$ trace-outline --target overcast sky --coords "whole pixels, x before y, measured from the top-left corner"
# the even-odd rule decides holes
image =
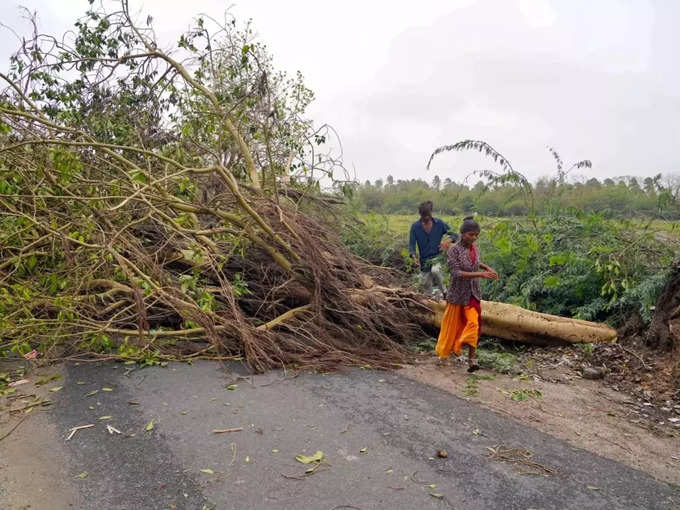
[[[606,177],[680,172],[680,29],[680,2],[673,0],[501,0],[393,1],[245,0],[240,1],[194,0],[182,3],[169,0],[130,0],[131,10],[153,15],[160,38],[174,42],[195,14],[206,13],[218,17],[228,8],[240,19],[252,18],[260,39],[269,45],[279,69],[302,72],[317,96],[310,111],[315,122],[332,124],[341,135],[347,168],[355,169],[359,180],[382,178],[389,174],[399,179],[442,177],[461,181],[471,170],[493,166],[478,154],[446,154],[436,159],[431,170],[424,169],[430,153],[437,146],[471,138],[487,140],[510,160],[514,167],[534,179],[555,170],[547,145],[558,148],[566,162],[590,158],[594,165],[588,176]],[[38,11],[41,30],[62,33],[87,7],[87,0],[0,0],[0,19],[22,34],[27,28],[19,14],[19,4]],[[3,70],[17,39],[8,30],[0,29],[0,56]]]

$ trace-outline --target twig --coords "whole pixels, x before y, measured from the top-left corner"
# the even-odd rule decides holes
[[[237,428],[217,429],[213,429],[213,431],[212,432],[216,434],[229,433],[242,431],[244,429],[241,427],[235,427]]]
[[[641,357],[636,353],[635,352],[630,350],[619,344],[614,344],[619,346],[622,350],[635,357],[640,361],[644,369],[649,369],[649,367]]]
[[[77,426],[70,429],[70,433],[68,437],[67,436],[66,441],[69,441],[74,435],[77,431],[84,429],[90,428],[96,426],[93,424],[89,424],[87,425]]]
[[[231,446],[233,454],[232,459],[230,463],[230,466],[234,464],[235,460],[236,460],[237,450],[236,444],[232,442],[230,446]]]
[[[8,430],[4,435],[0,436],[0,441],[1,441],[7,437],[25,420],[29,415],[25,414],[17,423]]]

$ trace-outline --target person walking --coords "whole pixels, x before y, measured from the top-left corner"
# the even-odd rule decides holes
[[[425,201],[419,205],[420,219],[411,225],[409,240],[409,254],[415,266],[420,268],[421,273],[420,282],[421,290],[426,293],[432,295],[435,287],[441,292],[441,296],[446,295],[440,266],[432,260],[440,253],[440,244],[443,238],[451,229],[445,222],[438,218],[433,217],[433,201]],[[454,232],[452,240],[456,240],[457,236]],[[418,255],[416,255],[416,245],[418,249]]]
[[[447,302],[438,340],[435,350],[440,360],[446,360],[452,352],[457,355],[461,354],[463,345],[468,345],[468,372],[473,372],[479,369],[476,359],[476,350],[481,332],[481,293],[479,278],[494,280],[499,278],[498,273],[482,262],[478,248],[475,244],[480,234],[480,226],[471,216],[465,218],[460,228],[460,239],[455,244],[445,239],[442,243],[442,249],[447,255],[447,263],[450,269],[450,285],[446,295]]]

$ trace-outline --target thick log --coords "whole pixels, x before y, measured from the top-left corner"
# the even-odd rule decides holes
[[[573,319],[531,311],[510,304],[488,301],[482,301],[482,334],[504,339],[537,344],[548,344],[557,342],[584,343],[610,342],[615,340],[617,336],[616,330],[605,324]],[[433,312],[429,319],[431,325],[440,327],[446,304],[445,301],[428,300],[426,304]]]

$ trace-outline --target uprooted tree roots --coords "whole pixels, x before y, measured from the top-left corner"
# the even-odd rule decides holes
[[[290,175],[292,158],[273,137],[278,126],[262,105],[277,99],[266,84],[231,104],[207,62],[232,55],[219,53],[216,42],[202,53],[185,40],[193,60],[178,61],[158,49],[149,32],[133,26],[124,1],[120,13],[90,15],[73,50],[57,43],[45,52],[38,35],[16,60],[0,105],[0,351],[21,353],[38,346],[48,358],[78,353],[112,353],[131,358],[175,356],[243,356],[256,371],[283,364],[323,367],[343,362],[389,366],[404,360],[408,353],[400,343],[415,334],[425,307],[415,295],[386,288],[394,279],[387,270],[371,266],[350,254],[336,236],[336,219],[324,198],[306,198],[307,188],[283,187],[281,176]],[[268,80],[253,71],[255,83]],[[71,81],[62,81],[62,72],[71,72]],[[237,110],[247,100],[250,110]],[[243,58],[253,49],[244,45]]]

